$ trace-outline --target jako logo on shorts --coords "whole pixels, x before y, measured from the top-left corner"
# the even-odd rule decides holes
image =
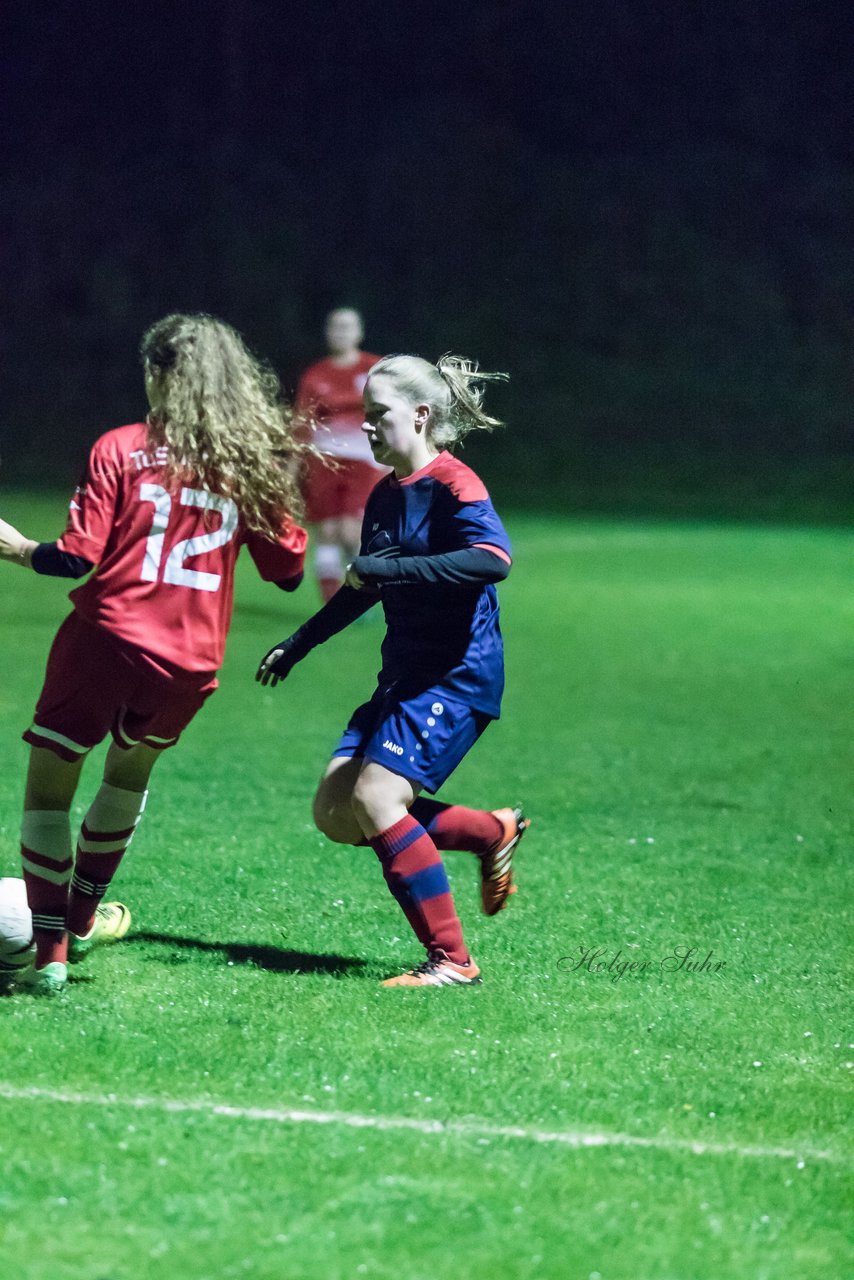
[[[383,748],[388,750],[399,756],[403,755],[403,747],[393,743],[389,739],[383,742]]]

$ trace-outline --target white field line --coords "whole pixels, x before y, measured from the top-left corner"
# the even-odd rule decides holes
[[[43,1102],[94,1107],[124,1108],[172,1114],[190,1113],[285,1125],[332,1125],[385,1132],[408,1131],[426,1135],[454,1135],[486,1142],[508,1139],[580,1149],[603,1147],[651,1149],[706,1155],[738,1156],[748,1158],[848,1163],[844,1154],[812,1149],[697,1141],[667,1137],[646,1137],[627,1134],[589,1131],[545,1130],[522,1126],[495,1126],[484,1122],[442,1121],[400,1116],[367,1115],[340,1111],[318,1111],[237,1106],[198,1099],[175,1099],[151,1096],[126,1097],[114,1094],[91,1093],[19,1086],[0,1080],[0,1099],[28,1102]]]

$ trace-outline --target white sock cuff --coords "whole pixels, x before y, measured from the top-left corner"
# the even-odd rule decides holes
[[[24,810],[21,833],[21,843],[27,849],[57,863],[64,863],[72,857],[70,819],[68,811],[44,810]]]
[[[122,831],[136,827],[144,810],[149,791],[139,792],[121,788],[103,781],[84,818],[85,827],[94,832],[105,832]]]
[[[341,553],[339,547],[333,544],[325,544],[321,543],[316,546],[314,558],[314,566],[315,576],[319,578],[331,578],[336,579],[343,578],[342,562]]]

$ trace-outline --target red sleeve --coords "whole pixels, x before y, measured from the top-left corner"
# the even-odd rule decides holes
[[[85,558],[95,564],[100,562],[114,523],[119,496],[122,471],[120,456],[101,437],[92,448],[86,473],[71,499],[66,529],[56,543],[60,550]]]
[[[246,533],[244,541],[263,581],[279,582],[294,577],[303,572],[308,533],[300,526],[290,522],[283,527],[278,539],[274,540],[254,531]]]

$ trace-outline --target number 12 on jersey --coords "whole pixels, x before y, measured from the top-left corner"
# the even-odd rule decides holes
[[[222,579],[220,574],[186,568],[185,560],[225,545],[236,533],[238,522],[238,509],[231,499],[199,489],[182,488],[179,505],[219,511],[222,518],[220,529],[176,542],[169,552],[162,572],[162,582],[198,590],[216,592]],[[144,483],[139,488],[140,501],[152,503],[154,508],[151,532],[147,540],[141,573],[142,581],[159,581],[166,532],[175,497],[160,485]]]

